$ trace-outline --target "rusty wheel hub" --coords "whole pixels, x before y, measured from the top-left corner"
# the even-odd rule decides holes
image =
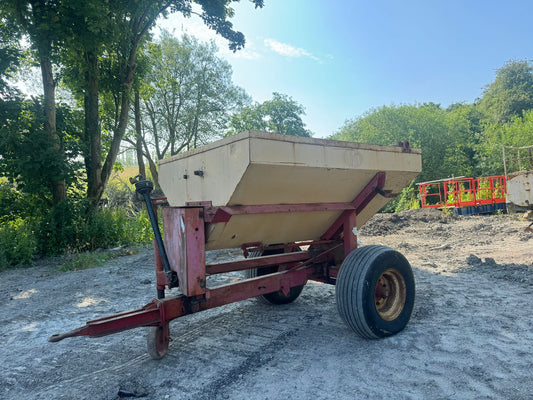
[[[397,318],[403,310],[406,299],[406,286],[403,276],[396,270],[392,268],[383,272],[379,278],[376,285],[374,294],[376,309],[381,318],[387,321],[391,321]]]

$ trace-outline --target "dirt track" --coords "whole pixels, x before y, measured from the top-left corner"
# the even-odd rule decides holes
[[[133,396],[149,399],[263,399],[445,398],[532,399],[533,395],[531,368],[533,351],[533,235],[522,231],[527,222],[505,216],[445,218],[437,211],[424,210],[377,216],[363,229],[360,238],[364,244],[386,244],[401,251],[413,265],[417,284],[417,295],[414,313],[406,330],[389,339],[370,341],[358,338],[341,322],[334,300],[334,287],[309,283],[296,303],[284,306],[270,306],[250,300],[182,318],[171,323],[172,342],[169,355],[161,361],[152,361],[145,353],[145,331],[140,329],[97,339],[72,338],[53,345],[45,340],[49,335],[81,326],[87,320],[142,306],[155,296],[152,255],[149,248],[135,255],[114,259],[103,267],[61,274],[51,259],[33,268],[3,271],[0,275],[0,399],[114,399]],[[234,275],[218,277],[220,282],[235,279]]]

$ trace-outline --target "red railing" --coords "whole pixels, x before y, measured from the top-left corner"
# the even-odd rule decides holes
[[[460,177],[419,183],[419,189],[422,208],[457,207],[475,206],[488,204],[505,203],[506,185],[505,175],[492,176],[473,178]]]

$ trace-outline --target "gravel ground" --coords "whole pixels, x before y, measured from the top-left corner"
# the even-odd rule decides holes
[[[289,305],[269,306],[252,299],[177,319],[172,322],[170,352],[163,360],[153,361],[146,354],[145,329],[141,328],[101,338],[70,338],[58,343],[47,343],[47,336],[81,326],[88,320],[140,307],[155,297],[152,250],[147,248],[133,255],[117,258],[98,268],[64,273],[58,271],[57,260],[40,260],[35,267],[0,272],[0,399],[117,399],[129,397],[151,399],[356,399],[375,398],[420,399],[532,399],[533,321],[533,234],[523,232],[528,223],[513,216],[487,216],[451,217],[434,210],[415,210],[392,215],[377,215],[360,231],[363,244],[385,244],[402,252],[412,264],[417,284],[417,296],[412,318],[406,329],[398,335],[383,340],[363,340],[346,327],[337,313],[332,286],[310,282],[296,301]],[[236,255],[233,250],[209,254],[212,259],[225,260]],[[213,285],[238,279],[235,274],[227,274],[210,281]]]

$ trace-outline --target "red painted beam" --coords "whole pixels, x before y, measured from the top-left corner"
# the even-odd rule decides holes
[[[206,273],[210,275],[234,271],[238,271],[262,267],[275,266],[275,265],[295,263],[307,260],[312,257],[309,253],[302,251],[303,252],[285,253],[285,254],[266,256],[223,263],[211,264],[206,265]]]
[[[223,206],[219,207],[210,207],[206,208],[205,221],[209,223],[228,222],[233,215],[263,214],[278,213],[306,212],[327,211],[333,211],[354,210],[355,206],[351,203],[339,202],[341,203],[312,203],[290,204],[260,205]]]
[[[253,297],[283,290],[288,290],[292,287],[306,284],[308,279],[317,277],[322,274],[314,268],[303,268],[283,271],[218,287],[214,289],[206,291],[205,296],[187,297],[183,295],[161,299],[155,299],[140,309],[126,312],[90,321],[83,327],[75,329],[67,333],[51,336],[47,341],[56,342],[69,337],[80,336],[99,337],[143,326],[157,326],[182,316],[243,300]]]
[[[361,213],[361,212],[378,193],[377,189],[382,189],[385,183],[386,173],[384,172],[378,172],[356,197],[351,203],[355,209],[356,215]],[[352,211],[348,210],[343,212],[329,229],[322,235],[321,239],[329,240],[337,237],[340,233],[340,229],[350,216]]]

